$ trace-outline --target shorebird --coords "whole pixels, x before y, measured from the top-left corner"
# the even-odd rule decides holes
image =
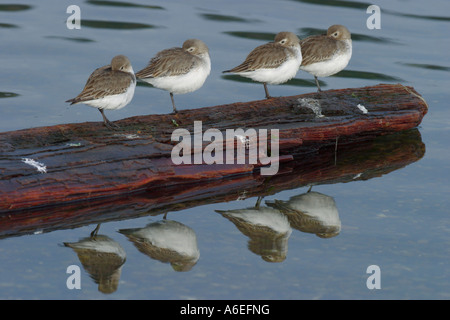
[[[119,233],[124,234],[137,248],[141,252],[149,256],[150,258],[158,260],[164,263],[170,263],[174,270],[182,272],[191,270],[198,260],[200,256],[200,252],[198,248],[196,233],[189,227],[176,221],[164,219],[162,220],[150,223],[143,228],[120,229]]]
[[[321,89],[318,81],[318,77],[326,77],[338,73],[346,67],[352,56],[352,45],[351,34],[345,26],[339,25],[334,25],[329,27],[326,34],[310,36],[300,41],[301,50],[303,59],[301,64],[300,69],[313,75],[319,92],[321,91]]]
[[[103,117],[104,123],[109,129],[116,129],[120,127],[108,120],[104,113],[104,109],[116,110],[124,107],[132,100],[136,85],[136,78],[129,59],[123,55],[118,55],[111,60],[111,64],[98,68],[91,74],[86,83],[84,88],[80,94],[74,98],[66,101],[72,105],[82,103],[93,107],[98,108]]]
[[[295,76],[302,61],[302,55],[299,42],[299,38],[291,32],[280,32],[275,37],[274,42],[270,42],[263,45],[259,46],[252,50],[246,58],[244,62],[230,70],[222,71],[225,73],[234,73],[251,79],[263,83],[266,97],[267,99],[271,98],[267,88],[267,84],[280,84],[289,80]]]
[[[313,191],[309,191],[303,194],[291,197],[288,201],[277,200],[265,202],[267,206],[274,208],[285,214],[292,227],[303,232],[313,233],[322,238],[328,238],[333,237],[339,234],[341,229],[341,223],[335,201],[332,197]]]
[[[183,44],[181,48],[177,47],[163,50],[157,53],[149,62],[145,68],[136,73],[136,77],[152,85],[157,88],[169,91],[172,103],[174,113],[177,113],[173,95],[187,93],[195,91],[202,87],[211,70],[211,63],[209,53],[209,49],[203,41],[196,39],[188,39]]]

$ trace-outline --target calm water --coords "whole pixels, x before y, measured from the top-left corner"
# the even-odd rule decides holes
[[[279,217],[277,234],[253,231],[243,224],[217,212],[255,207],[258,195],[243,187],[234,197],[201,198],[197,203],[184,203],[180,200],[169,209],[150,208],[142,199],[127,199],[120,208],[109,208],[105,205],[91,205],[92,222],[59,223],[57,227],[23,231],[17,234],[6,232],[0,242],[0,298],[7,299],[402,299],[450,299],[450,189],[449,185],[450,81],[449,1],[377,1],[382,10],[380,30],[369,30],[366,26],[368,3],[352,1],[261,1],[137,1],[100,1],[60,1],[0,2],[1,64],[0,91],[0,131],[7,131],[39,126],[101,120],[99,112],[86,106],[69,107],[63,102],[79,93],[90,73],[97,67],[107,64],[115,54],[125,54],[130,58],[135,71],[140,70],[157,51],[182,44],[185,39],[195,37],[203,40],[210,48],[212,71],[204,86],[196,92],[177,97],[177,107],[183,109],[259,99],[263,97],[263,86],[233,77],[223,77],[221,71],[238,64],[252,48],[272,39],[275,33],[285,30],[295,31],[300,37],[321,32],[333,23],[345,24],[353,34],[353,56],[346,70],[335,76],[321,80],[323,89],[355,87],[398,82],[414,87],[429,103],[429,111],[419,128],[403,135],[383,139],[377,144],[393,146],[382,154],[377,148],[346,158],[348,163],[356,163],[362,168],[373,166],[373,173],[361,178],[357,172],[350,172],[348,177],[314,185],[310,194],[302,170],[285,177],[292,180],[287,186],[265,194],[260,207],[262,216],[268,212],[267,207],[276,200],[287,201],[295,196],[312,197],[315,205],[320,203],[340,228],[329,237],[318,237],[308,228],[289,227]],[[192,253],[190,259],[181,261],[145,247],[125,229],[146,228],[162,231],[164,227],[186,236],[184,244]],[[121,110],[108,113],[109,120],[114,120],[144,114],[169,112],[171,107],[168,93],[145,86],[139,86],[130,105]],[[97,234],[115,254],[105,255],[103,263],[63,245],[88,238],[98,222],[102,222]],[[270,87],[271,95],[293,95],[316,90],[311,75],[299,72],[296,78],[284,85]],[[412,143],[418,147],[410,161],[380,170],[370,160],[377,153],[379,162]],[[66,7],[75,3],[81,7],[81,30],[68,30]],[[68,290],[66,268],[74,264],[81,268],[81,289]],[[381,269],[381,289],[368,290],[366,268],[375,264]],[[159,223],[167,209],[167,222]],[[198,252],[191,245],[196,239]],[[114,280],[105,281],[106,274]]]

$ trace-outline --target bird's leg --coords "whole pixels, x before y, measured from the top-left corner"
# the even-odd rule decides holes
[[[170,95],[173,107],[173,113],[176,114],[178,112],[175,106],[174,97],[172,92],[170,92]]]
[[[318,91],[319,92],[323,91],[321,90],[317,76],[314,76],[316,85],[317,85]]]
[[[255,205],[255,208],[258,209],[260,208],[260,204],[262,200],[264,197],[265,196],[258,196],[257,201]]]
[[[272,98],[269,94],[267,86],[267,85],[265,82],[263,83],[266,96],[266,99],[268,99]]]
[[[117,130],[121,128],[116,124],[115,124],[108,120],[104,113],[103,109],[99,109],[99,110],[102,115],[104,122],[105,126],[110,129],[113,130]]]
[[[91,238],[96,236],[98,233],[100,226],[100,224],[97,224],[96,228],[91,232],[90,236]]]

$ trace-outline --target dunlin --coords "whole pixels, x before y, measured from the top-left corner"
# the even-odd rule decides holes
[[[209,53],[209,49],[203,41],[196,39],[187,39],[181,48],[177,47],[163,50],[159,52],[153,57],[145,68],[136,73],[136,77],[158,88],[169,91],[172,102],[173,112],[177,112],[173,95],[176,94],[182,94],[192,92],[201,88],[210,73],[211,67],[211,63]]]
[[[114,110],[123,108],[132,100],[136,85],[136,78],[130,62],[126,56],[118,55],[113,58],[110,65],[103,66],[97,69],[90,75],[82,92],[77,97],[65,101],[74,104],[83,103],[93,107],[98,108],[103,117],[104,123],[109,129],[115,129],[119,127],[108,120],[104,113],[103,109],[110,109]]]
[[[243,234],[250,238],[248,244],[248,249],[254,253],[261,256],[264,261],[271,262],[281,262],[285,260],[288,248],[288,240],[291,234],[292,229],[287,218],[284,214],[277,210],[269,207],[260,206],[242,209],[237,209],[225,211],[217,210],[216,211],[233,223]]]
[[[72,248],[77,254],[79,259],[85,270],[98,285],[98,291],[109,294],[115,292],[118,287],[120,279],[122,267],[126,260],[126,253],[120,244],[109,237],[104,235],[94,235],[96,236],[87,237],[73,243],[64,242],[64,246]]]
[[[291,197],[288,201],[277,200],[271,201],[266,201],[267,206],[277,209],[281,212],[286,215],[292,227],[303,232],[313,233],[322,238],[328,238],[333,237],[339,234],[341,229],[341,223],[335,201],[332,197],[313,191],[309,191],[303,194]]]
[[[300,69],[306,71],[314,76],[318,91],[322,91],[318,81],[318,77],[326,77],[338,73],[346,67],[352,55],[352,45],[351,34],[345,26],[339,25],[333,25],[327,29],[327,34],[310,36],[300,41],[300,43],[303,59]]]
[[[280,32],[275,37],[274,42],[270,42],[254,48],[246,58],[244,62],[232,69],[223,71],[225,73],[234,73],[251,79],[255,81],[262,82],[265,90],[266,98],[271,98],[267,88],[267,84],[280,84],[289,80],[295,76],[302,61],[302,55],[299,43],[300,41],[296,35],[290,32]]]
[[[198,248],[196,233],[189,227],[176,221],[163,219],[159,221],[153,222],[143,228],[121,229],[119,233],[124,234],[137,248],[141,252],[147,255],[151,258],[166,263],[170,263],[175,271],[189,271],[197,262],[200,256],[200,252]]]

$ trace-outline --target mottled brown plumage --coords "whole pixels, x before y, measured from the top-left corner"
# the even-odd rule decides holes
[[[148,224],[145,228],[120,229],[119,233],[123,234],[135,245],[138,250],[153,259],[159,260],[164,263],[170,263],[175,271],[189,271],[197,262],[200,256],[197,244],[197,239],[194,231],[189,227],[176,221],[168,220],[162,220]]]
[[[266,201],[266,205],[270,207],[278,210],[286,216],[292,228],[296,229],[303,232],[313,233],[322,238],[328,238],[333,237],[339,234],[341,229],[341,224],[338,211],[334,200],[332,197],[313,191],[309,191],[303,194],[291,197],[288,201],[277,200],[271,201]]]
[[[103,109],[119,109],[127,105],[131,100],[134,94],[134,90],[136,85],[136,78],[130,62],[126,56],[118,55],[113,58],[110,65],[103,66],[95,70],[88,79],[82,92],[75,98],[67,100],[71,105],[75,104],[82,103],[98,108],[103,117],[104,123],[109,129],[115,129],[119,127],[111,122],[105,116]]]
[[[346,49],[345,44],[341,40],[350,39],[350,33],[344,26],[338,25],[333,25],[327,30],[327,34],[316,35],[310,36],[300,41],[300,44],[302,52],[302,62],[301,66],[311,65],[310,64],[327,60],[333,57],[338,52]]]
[[[257,47],[250,52],[244,61],[239,65],[229,70],[223,71],[225,73],[234,73],[251,79],[263,83],[266,95],[266,99],[270,97],[266,84],[278,84],[283,83],[294,77],[301,63],[302,58],[299,41],[300,41],[296,35],[290,32],[280,32],[275,37],[274,42],[270,42]]]
[[[136,73],[136,77],[158,88],[169,91],[172,102],[173,112],[177,112],[174,101],[173,94],[182,94],[195,91],[201,87],[209,74],[210,73],[211,65],[209,54],[209,49],[203,41],[196,39],[188,39],[183,44],[181,48],[177,47],[163,50],[159,52],[151,59],[146,67]]]
[[[286,61],[289,57],[294,56],[294,52],[289,48],[290,42],[286,41],[287,36],[288,32],[281,32],[276,35],[274,42],[270,42],[257,47],[251,51],[246,58],[244,62],[237,66],[232,69],[224,71],[225,72],[237,73],[242,72],[253,71],[258,69],[269,68],[276,68]]]
[[[103,66],[95,70],[88,79],[82,92],[76,97],[65,101],[73,104],[80,103],[91,100],[95,100],[107,96],[125,93],[131,84],[135,79],[134,75],[130,73],[131,64],[127,57],[120,55],[113,58],[110,65]]]
[[[262,68],[276,68],[282,64],[287,58],[286,53],[286,49],[273,42],[270,42],[254,49],[250,53],[246,58],[244,62],[237,66],[232,69],[225,71],[227,72],[236,73],[240,72],[253,71]]]
[[[217,210],[216,211],[233,223],[241,232],[249,238],[248,246],[249,250],[256,254],[261,256],[266,262],[281,262],[286,259],[288,240],[292,231],[287,218],[280,212],[271,208],[258,206],[250,208],[230,210],[227,211]]]
[[[186,73],[192,68],[196,61],[196,57],[186,52],[183,48],[176,47],[174,48],[166,49],[159,52],[149,62],[148,66],[136,73],[136,76],[141,79],[146,78],[164,77],[181,75]]]
[[[321,90],[317,77],[326,77],[337,73],[346,67],[352,55],[352,47],[351,34],[345,26],[339,25],[334,25],[329,27],[326,34],[310,36],[300,41],[300,43],[302,54],[302,63],[299,69],[306,71],[314,76],[318,91],[322,91]]]

